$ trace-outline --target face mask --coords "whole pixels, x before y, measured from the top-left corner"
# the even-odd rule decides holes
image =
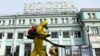
[[[47,25],[45,25],[44,28],[47,29],[48,29]]]

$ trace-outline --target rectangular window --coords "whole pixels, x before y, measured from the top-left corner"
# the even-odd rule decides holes
[[[19,24],[21,24],[21,20],[19,20]]]
[[[82,56],[90,56],[89,53],[89,48],[87,47],[81,47]]]
[[[29,24],[33,23],[32,22],[32,19],[29,19]]]
[[[13,37],[13,33],[8,33],[7,35],[7,39],[12,39]]]
[[[42,20],[43,19],[40,19],[40,23]]]
[[[53,18],[51,18],[51,24],[53,24]]]
[[[80,51],[79,46],[73,46],[73,56],[80,56]]]
[[[91,20],[91,16],[89,12],[88,15]]]
[[[63,38],[69,38],[69,32],[65,31],[63,33]]]
[[[92,34],[96,35],[94,34],[99,34],[98,29],[98,27],[91,27],[92,31]]]
[[[95,13],[92,13],[92,18],[95,19],[96,17],[95,18]]]
[[[100,48],[96,48],[95,50],[96,56],[100,56]]]
[[[34,22],[37,20],[33,19],[33,23]]]
[[[0,33],[0,39],[2,39],[2,33]]]
[[[57,25],[57,18],[55,18],[55,22]]]
[[[6,24],[5,23],[5,20],[3,20],[3,24],[2,25]]]
[[[23,20],[23,24],[25,24],[25,20]]]
[[[9,20],[9,25],[11,25],[11,20]]]
[[[64,18],[62,18],[62,23],[64,23]]]
[[[80,38],[81,36],[81,32],[80,31],[76,31],[74,32],[75,38]]]
[[[68,18],[66,18],[66,23],[68,23]]]
[[[31,43],[25,43],[25,46],[24,51],[25,49],[24,54],[26,56],[30,56],[31,50]]]
[[[15,24],[15,20],[13,20],[13,26]]]
[[[58,38],[58,32],[51,32],[51,38]]]
[[[19,46],[16,46],[16,50],[14,56],[19,56]]]
[[[1,25],[1,21],[0,19],[0,23]]]
[[[75,22],[76,24],[76,19],[74,18],[72,18],[74,24]]]
[[[66,46],[65,49],[65,56],[71,56],[72,54],[71,46]]]
[[[5,52],[5,56],[9,56],[11,52],[11,46],[6,46]]]
[[[24,33],[18,33],[18,39],[23,39],[23,37]]]

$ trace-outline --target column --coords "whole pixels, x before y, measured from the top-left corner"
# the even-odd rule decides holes
[[[16,45],[17,41],[16,43],[17,37],[17,33],[15,28],[14,30],[13,39],[13,43],[11,49],[12,54],[14,55],[14,51],[16,50]]]
[[[59,37],[59,43],[61,46],[63,42],[61,41],[63,40],[62,31],[60,30],[58,35]],[[60,51],[58,51],[59,55],[59,56],[63,56],[62,52],[62,48],[60,46],[58,50]]]
[[[24,44],[22,42],[20,45],[19,52],[19,56],[24,56]]]
[[[0,52],[1,54],[0,55],[5,55],[5,51],[6,45],[7,33],[5,32],[3,32],[3,34],[1,46]]]

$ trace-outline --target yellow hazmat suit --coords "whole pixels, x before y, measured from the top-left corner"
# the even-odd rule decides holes
[[[46,56],[45,53],[43,45],[43,39],[40,38],[44,38],[39,36],[38,36],[34,38],[34,48],[30,56],[37,56],[39,53],[39,56]],[[45,31],[43,30],[45,25],[47,25],[47,22],[46,21],[42,21],[38,27],[37,25],[36,31],[39,35],[46,36],[47,35]]]

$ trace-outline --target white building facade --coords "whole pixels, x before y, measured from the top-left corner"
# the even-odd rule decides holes
[[[65,48],[58,47],[57,56],[93,56],[98,56],[100,55],[99,48],[100,50],[99,40],[100,42],[99,35],[100,31],[99,30],[99,25],[100,25],[99,21],[100,9],[95,9],[97,8],[90,10],[92,9],[82,9],[78,14],[77,9],[69,8],[71,9],[65,7],[65,12],[64,10],[62,14],[62,10],[60,13],[58,9],[59,8],[56,8],[58,11],[53,11],[52,13],[46,10],[46,12],[44,13],[39,13],[36,11],[32,13],[28,13],[32,11],[29,9],[28,11],[26,8],[23,15],[12,15],[4,16],[0,16],[0,53],[1,51],[0,55],[5,56],[9,55],[10,53],[16,50],[16,52],[17,56],[29,56],[31,51],[32,51],[34,45],[33,40],[27,39],[27,37],[26,37],[28,29],[33,25],[31,24],[39,24],[42,20],[46,20],[48,23],[49,30],[45,31],[48,33],[52,35],[49,37],[48,38],[49,40],[57,44],[64,45],[67,47]],[[44,46],[47,53],[49,56],[49,48],[53,45],[45,41],[44,42]],[[72,10],[70,12],[66,12],[68,11],[66,9]],[[26,5],[25,8],[28,6],[30,5]],[[95,30],[90,30],[93,28]],[[97,18],[96,20],[93,18]],[[87,18],[92,17],[89,19]],[[92,33],[94,34],[89,34]],[[63,7],[62,9],[64,9]],[[35,10],[37,10],[36,8]],[[40,10],[39,12],[41,12]],[[97,16],[94,16],[95,15]],[[94,19],[91,19],[92,18]],[[94,35],[95,34],[97,35]]]

